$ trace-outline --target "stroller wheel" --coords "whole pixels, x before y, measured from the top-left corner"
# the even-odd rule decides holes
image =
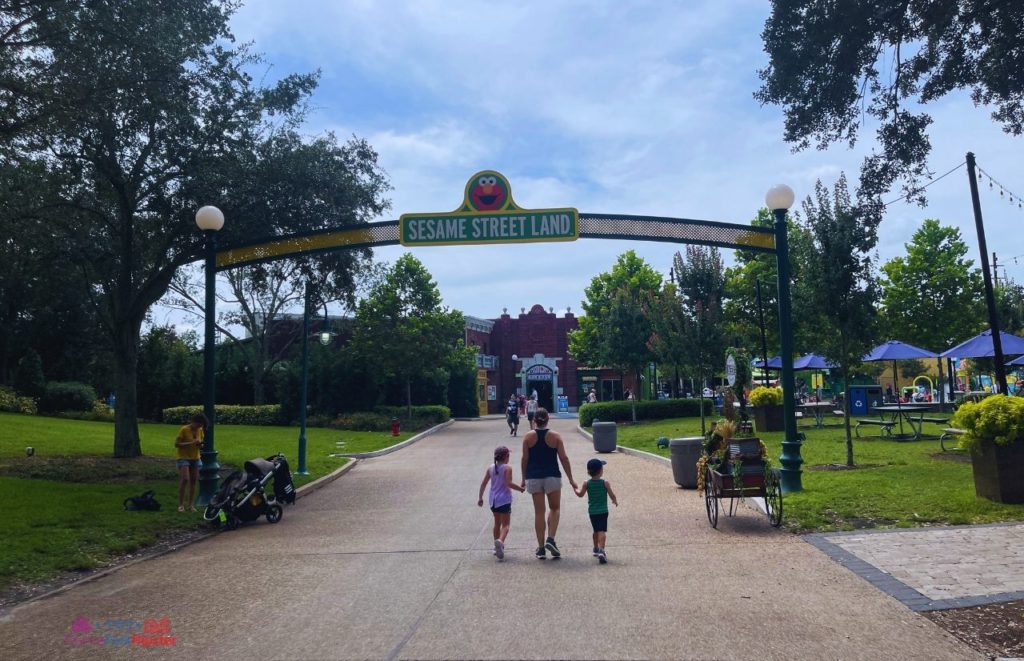
[[[223,524],[223,527],[227,530],[232,530],[236,529],[240,525],[240,521],[233,513],[229,513],[226,520]]]
[[[266,514],[266,518],[269,523],[275,523],[279,522],[281,518],[283,513],[283,509],[280,505],[275,503],[269,506]]]

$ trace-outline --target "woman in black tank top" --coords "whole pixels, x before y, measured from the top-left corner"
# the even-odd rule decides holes
[[[532,430],[524,436],[522,461],[523,487],[532,495],[535,513],[535,530],[538,541],[537,558],[544,559],[549,551],[555,559],[561,556],[554,539],[558,527],[560,515],[561,477],[559,462],[575,491],[577,485],[572,477],[570,464],[561,438],[558,433],[548,429],[549,414],[545,408],[538,408],[535,414],[536,430]]]

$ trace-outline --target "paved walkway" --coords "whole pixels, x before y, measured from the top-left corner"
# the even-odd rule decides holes
[[[476,507],[476,490],[496,444],[510,444],[518,478],[518,439],[509,438],[501,421],[462,422],[405,450],[363,462],[344,477],[297,503],[277,526],[258,524],[222,535],[14,610],[0,625],[0,659],[73,658],[140,655],[197,659],[504,658],[766,659],[960,659],[980,657],[927,620],[857,577],[799,538],[770,529],[765,518],[746,509],[710,529],[697,493],[676,489],[667,466],[622,454],[608,455],[607,477],[615,486],[622,505],[610,514],[609,565],[601,566],[590,556],[590,530],[584,502],[567,493],[558,539],[564,559],[540,561],[533,558],[532,508],[526,497],[516,496],[507,561],[498,564],[490,554],[490,512]],[[95,648],[69,645],[64,638],[78,616],[92,620],[167,618],[176,644],[161,650]],[[593,451],[573,429],[575,420],[556,420],[578,474]]]
[[[1024,523],[915,529],[878,530],[810,535],[806,539],[857,574],[913,609],[920,611],[938,610],[1024,599]]]

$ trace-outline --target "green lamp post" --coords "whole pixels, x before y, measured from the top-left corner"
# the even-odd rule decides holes
[[[790,296],[790,267],[788,253],[788,231],[786,221],[787,212],[795,200],[795,194],[791,188],[781,183],[769,189],[765,197],[766,204],[775,216],[775,233],[777,265],[779,316],[781,355],[781,385],[783,389],[784,437],[782,444],[783,451],[780,457],[781,469],[781,486],[784,493],[802,491],[802,474],[801,439],[796,427],[791,313]]]
[[[218,454],[215,448],[214,434],[215,428],[215,387],[216,307],[216,234],[224,226],[224,214],[215,206],[205,206],[196,211],[195,222],[204,235],[205,275],[205,298],[204,313],[205,319],[204,342],[204,413],[208,422],[204,437],[204,444],[201,452],[200,487],[196,503],[201,506],[207,505],[215,494],[218,487],[220,466],[217,461]]]

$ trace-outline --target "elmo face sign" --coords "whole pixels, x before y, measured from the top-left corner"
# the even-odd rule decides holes
[[[477,211],[493,211],[501,209],[505,204],[507,197],[506,185],[504,181],[493,175],[482,175],[473,183],[469,195],[471,204]]]

